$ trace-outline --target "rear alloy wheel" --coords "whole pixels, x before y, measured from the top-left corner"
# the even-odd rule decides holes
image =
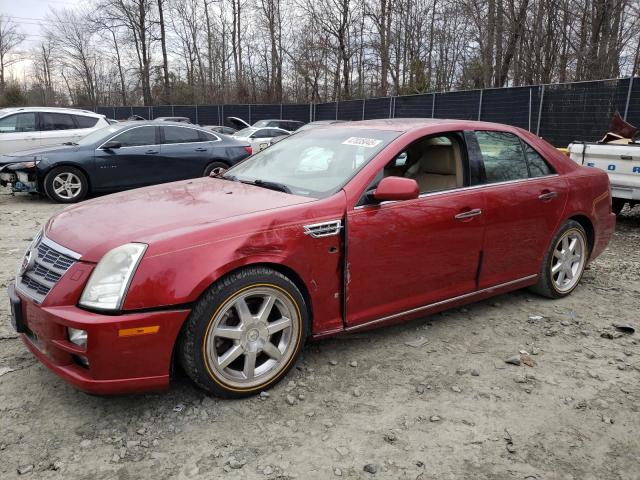
[[[589,248],[586,233],[583,227],[577,222],[570,220],[562,226],[552,241],[549,251],[546,253],[539,279],[533,290],[550,298],[561,298],[571,293],[577,286],[582,276],[588,258]]]
[[[226,163],[217,161],[215,162],[209,163],[205,169],[204,174],[203,176],[206,177],[210,176],[213,171],[224,170],[228,169],[229,167]]]
[[[44,182],[44,187],[46,195],[52,200],[61,203],[74,203],[82,200],[87,195],[88,189],[88,182],[86,177],[83,172],[76,168],[68,166],[63,166],[52,169],[46,176]]]
[[[195,382],[209,392],[226,397],[238,397],[258,393],[274,384],[282,378],[298,357],[307,332],[307,314],[304,299],[295,285],[284,275],[266,268],[250,268],[232,274],[216,284],[203,296],[194,309],[183,332],[180,347],[180,357],[184,369]]]

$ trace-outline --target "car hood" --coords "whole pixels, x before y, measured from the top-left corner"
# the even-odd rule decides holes
[[[108,250],[129,242],[147,243],[152,251],[154,243],[201,228],[238,217],[313,201],[311,198],[292,195],[238,182],[209,178],[201,178],[148,187],[106,196],[69,207],[52,217],[45,226],[45,235],[55,242],[80,254],[83,261],[98,262]],[[183,248],[190,245],[182,244],[174,248]]]
[[[226,117],[226,122],[238,130],[244,129],[245,128],[250,127],[249,123],[237,117]]]
[[[37,156],[45,156],[49,154],[54,154],[68,152],[77,152],[81,147],[77,145],[59,145],[55,146],[51,146],[44,148],[38,148],[9,153],[11,154],[0,155],[0,165],[2,165],[30,160]]]

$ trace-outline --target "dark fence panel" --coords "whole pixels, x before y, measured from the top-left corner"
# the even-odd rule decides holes
[[[173,108],[173,116],[185,117],[189,118],[192,123],[197,123],[196,106],[183,106],[175,105]]]
[[[348,101],[340,101],[338,104],[338,109],[337,118],[341,120],[363,120],[363,100],[350,100]]]
[[[266,104],[257,104],[251,105],[250,114],[250,118],[248,123],[252,124],[260,120],[273,119],[281,119],[281,105],[279,104],[272,105]]]
[[[477,120],[478,116],[480,97],[480,90],[471,91],[449,92],[436,95],[434,115],[435,118],[473,120]]]
[[[141,117],[145,119],[146,120],[150,119],[150,113],[151,107],[142,107],[138,106],[136,107],[132,107],[131,111],[131,115],[136,115]]]
[[[315,116],[314,120],[331,120],[337,118],[336,102],[328,102],[330,103],[315,104]]]
[[[203,125],[220,125],[220,116],[219,105],[203,105],[197,107],[198,124]]]
[[[283,104],[282,107],[282,118],[288,120],[295,120],[305,122],[309,122],[313,120],[310,115],[311,109],[309,104]]]
[[[304,121],[341,119],[346,120],[411,117],[480,120],[512,125],[532,131],[556,146],[565,146],[573,140],[596,140],[606,132],[610,119],[617,109],[623,116],[628,102],[627,120],[640,127],[640,78],[636,77],[629,91],[630,79],[623,79],[534,86],[490,89],[392,97],[311,104],[214,105],[192,106],[118,107],[98,107],[93,110],[110,118],[125,119],[134,114],[147,118],[155,118],[159,116],[186,116],[193,122],[204,125],[225,124],[225,117],[234,116],[240,118],[251,124],[261,119],[278,118]]]
[[[121,120],[126,119],[132,115],[132,107],[115,107],[115,114],[114,118],[117,120]]]
[[[519,87],[514,88],[504,89],[499,88],[495,89],[484,90],[482,96],[482,102],[480,120],[484,121],[500,123],[505,123],[525,129],[530,129],[530,125],[535,131],[535,124],[529,114],[530,110],[530,99],[533,104],[533,97],[529,97],[533,90],[529,87]],[[534,87],[536,91],[538,87]]]
[[[415,118],[432,118],[433,96],[435,95],[431,94],[426,95],[416,95],[395,97],[394,100],[393,117],[398,118],[408,117]]]
[[[628,88],[628,79],[623,80],[600,81],[553,85],[545,85],[543,95],[539,135],[551,143],[560,146],[565,146],[574,140],[594,141],[601,137],[606,131],[610,120],[616,109],[623,114]]]
[[[392,97],[384,98],[366,99],[364,107],[364,119],[374,119],[389,118],[391,113],[391,107]]]
[[[221,106],[221,124],[227,125],[236,128],[235,126],[227,122],[226,119],[228,117],[237,117],[249,123],[249,105],[225,105],[227,104]]]
[[[160,117],[167,117],[174,116],[174,107],[169,105],[165,105],[161,106],[154,106],[152,109],[152,118],[154,119]]]

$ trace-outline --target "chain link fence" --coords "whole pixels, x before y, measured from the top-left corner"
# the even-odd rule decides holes
[[[605,133],[612,116],[616,110],[631,123],[640,126],[640,77],[619,79],[544,85],[436,93],[310,104],[255,104],[191,105],[112,107],[99,107],[94,110],[110,118],[125,119],[132,115],[138,115],[146,119],[170,116],[188,117],[193,123],[204,125],[224,125],[226,117],[239,117],[250,124],[263,119],[286,119],[306,122],[337,119],[351,121],[367,119],[399,118],[403,117],[478,120],[509,124],[534,132],[556,146],[565,146],[574,140],[595,141]]]

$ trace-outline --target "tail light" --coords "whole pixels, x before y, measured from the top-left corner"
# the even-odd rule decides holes
[[[245,146],[244,149],[249,155],[252,155],[253,151],[251,146]]]

